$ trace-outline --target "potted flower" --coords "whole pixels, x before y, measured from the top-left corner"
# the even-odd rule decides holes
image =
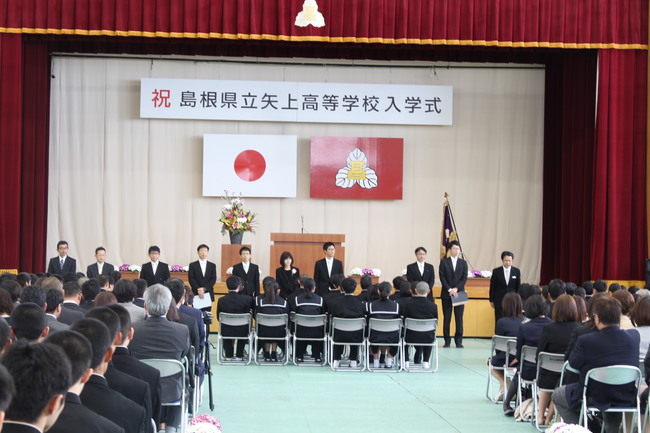
[[[240,194],[238,197],[229,195],[229,191],[225,191],[225,196],[222,197],[226,203],[224,205],[221,210],[221,215],[219,220],[222,224],[221,234],[229,233],[231,244],[242,244],[243,233],[248,232],[254,232],[253,225],[253,221],[256,215],[249,210],[244,210],[244,201]]]
[[[141,273],[141,266],[137,265],[122,264],[118,269],[121,272]]]

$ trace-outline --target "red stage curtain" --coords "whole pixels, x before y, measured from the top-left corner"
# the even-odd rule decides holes
[[[303,0],[37,0],[0,0],[0,32],[15,32],[60,34],[189,38],[210,38],[405,44],[572,48],[634,48],[647,49],[648,33],[648,0],[329,0],[318,0],[319,10],[325,20],[324,28],[294,26],[295,17],[302,9]]]
[[[646,210],[645,197],[646,168],[647,60],[647,52],[603,50],[599,54],[598,106],[596,132],[594,172],[594,206],[591,263],[591,273],[594,278],[624,279],[634,276],[643,280],[643,263],[646,253]]]
[[[596,86],[597,51],[581,50],[557,55],[547,63],[545,87],[544,175],[541,283],[545,284],[554,278],[580,283],[590,278],[589,269],[592,211],[594,116],[596,103],[594,90]]]
[[[20,202],[21,160],[22,90],[23,86],[22,77],[22,35],[16,35],[0,34],[0,206],[0,228],[1,232],[0,239],[0,268],[14,269],[19,267],[18,255],[21,246],[19,242],[19,232],[14,228],[19,227],[21,216]]]

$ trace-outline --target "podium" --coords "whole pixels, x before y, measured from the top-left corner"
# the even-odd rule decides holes
[[[274,270],[280,267],[280,257],[283,251],[289,251],[294,258],[293,266],[300,269],[301,274],[307,274],[313,277],[314,265],[316,261],[324,258],[323,248],[322,247],[325,242],[333,242],[336,247],[336,251],[335,258],[342,261],[345,265],[345,247],[341,245],[345,240],[345,234],[312,234],[290,233],[271,233],[270,261],[269,268],[269,275],[275,276]]]

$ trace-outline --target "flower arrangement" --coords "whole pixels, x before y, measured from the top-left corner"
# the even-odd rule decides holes
[[[381,270],[376,268],[353,268],[350,273],[350,275],[355,276],[362,276],[366,275],[378,277],[381,276]]]
[[[234,233],[254,232],[253,225],[253,221],[256,215],[249,210],[244,210],[244,201],[241,196],[237,197],[229,195],[229,193],[226,189],[225,196],[222,197],[226,203],[221,210],[221,215],[219,220],[222,224],[221,234]]]
[[[169,268],[170,272],[189,272],[189,266],[174,265],[170,265]]]
[[[189,423],[189,425],[186,431],[189,433],[220,433],[222,430],[220,421],[214,416],[205,414],[201,414],[193,418]]]
[[[491,278],[493,272],[486,270],[481,271],[477,270],[471,270],[473,271],[468,271],[468,278]]]
[[[590,431],[584,427],[580,425],[572,424],[568,424],[560,422],[557,422],[550,425],[545,431],[547,433],[589,433]]]
[[[118,269],[121,272],[130,272],[137,273],[141,272],[141,266],[137,265],[122,264]]]

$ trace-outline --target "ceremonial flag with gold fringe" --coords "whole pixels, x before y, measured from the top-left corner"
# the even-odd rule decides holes
[[[443,259],[449,256],[448,251],[450,243],[455,240],[458,240],[458,237],[452,214],[451,209],[449,202],[447,193],[445,193],[445,198],[443,206],[443,217],[441,237],[440,258]]]

